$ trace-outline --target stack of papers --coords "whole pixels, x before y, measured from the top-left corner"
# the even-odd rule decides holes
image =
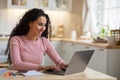
[[[20,73],[21,75],[28,76],[40,76],[44,74],[38,71],[32,70],[22,73]]]

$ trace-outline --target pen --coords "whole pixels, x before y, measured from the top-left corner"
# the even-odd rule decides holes
[[[12,72],[11,72],[13,76],[16,76],[16,74]]]

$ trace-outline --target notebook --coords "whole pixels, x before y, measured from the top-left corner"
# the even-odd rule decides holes
[[[74,53],[68,66],[66,69],[62,69],[61,71],[51,70],[51,69],[43,71],[45,73],[53,74],[60,75],[66,75],[80,72],[83,72],[86,68],[94,52],[94,50],[86,50],[84,51],[78,51]]]

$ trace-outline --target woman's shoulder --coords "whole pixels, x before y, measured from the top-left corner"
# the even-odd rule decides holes
[[[11,39],[20,39],[22,37],[20,36],[15,36],[11,37]]]
[[[41,37],[42,41],[46,43],[49,43],[50,42],[48,38],[44,37]]]
[[[11,37],[11,40],[21,40],[22,38],[22,36],[15,36]]]
[[[51,46],[51,43],[49,39],[45,37],[41,37],[43,43],[48,47],[50,44]]]
[[[45,37],[41,37],[41,39],[46,41],[47,40],[49,39]]]

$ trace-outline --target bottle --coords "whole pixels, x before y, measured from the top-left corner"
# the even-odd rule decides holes
[[[71,38],[72,40],[76,40],[76,30],[73,30],[71,33]]]
[[[64,26],[63,25],[59,25],[57,29],[57,37],[59,38],[63,38],[64,36]]]

